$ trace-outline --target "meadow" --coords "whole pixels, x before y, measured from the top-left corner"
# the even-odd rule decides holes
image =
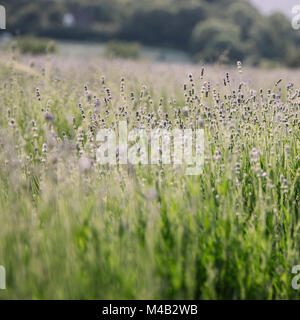
[[[81,57],[71,58],[57,56],[35,57],[2,54],[0,62],[0,265],[5,266],[7,275],[7,290],[0,290],[0,299],[300,299],[300,292],[292,288],[292,267],[300,263],[300,223],[299,214],[300,186],[300,125],[299,121],[300,99],[300,71],[283,69],[271,70],[259,70],[238,65],[233,67],[158,63],[142,61],[111,60]],[[139,165],[100,166],[96,161],[96,133],[101,128],[115,128],[119,120],[126,120],[131,128],[143,127],[149,129],[158,126],[170,130],[176,128],[205,128],[205,163],[203,173],[196,176],[186,176],[183,167]]]

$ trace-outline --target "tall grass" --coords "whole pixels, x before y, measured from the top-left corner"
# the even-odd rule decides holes
[[[203,70],[197,67],[114,61],[93,61],[87,65],[80,61],[64,61],[39,58],[29,68],[29,62],[20,60],[2,61],[0,82],[0,264],[5,266],[7,275],[7,291],[0,291],[0,298],[7,299],[277,299],[299,299],[299,293],[291,288],[291,268],[300,262],[300,228],[299,211],[300,179],[299,82],[288,84],[300,75],[281,71],[265,74],[255,70],[229,70],[208,68]],[[101,167],[95,161],[96,143],[95,138],[99,128],[115,127],[117,122],[126,119],[131,127],[163,126],[169,129],[200,126],[205,128],[205,165],[203,175],[187,177],[183,168],[176,169],[171,166],[131,166]]]

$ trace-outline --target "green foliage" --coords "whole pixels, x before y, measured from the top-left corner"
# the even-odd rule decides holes
[[[228,17],[229,21],[239,27],[240,29],[241,40],[244,41],[248,41],[250,38],[250,33],[254,25],[258,19],[259,19],[260,15],[259,11],[247,2],[236,2],[228,8],[227,15],[228,13]]]
[[[170,7],[166,5],[160,7],[156,6],[147,7],[139,6],[136,10],[132,10],[129,14],[125,16],[121,33],[121,38],[139,41],[143,43],[154,45],[160,45],[178,47],[185,50],[188,50],[189,39],[194,26],[201,21],[204,21],[207,17],[207,8],[200,3],[194,5],[188,2],[183,5]]]
[[[141,55],[141,49],[139,44],[137,43],[121,42],[117,41],[113,41],[108,43],[107,44],[105,52],[105,55],[110,58],[118,58],[131,59],[135,60],[139,58]]]
[[[232,24],[223,22],[216,20],[211,19],[206,22],[198,24],[193,31],[191,39],[191,47],[194,53],[200,52],[200,57],[205,60],[211,62],[215,62],[222,54],[226,53],[230,60],[242,60],[244,53],[243,55],[242,45],[240,41],[240,29],[236,26]]]
[[[279,61],[288,61],[290,52],[292,52],[295,47],[295,43],[293,43],[292,38],[291,26],[284,16],[280,14],[274,14],[267,18],[267,24],[265,20],[259,20],[253,27],[251,31],[251,37],[256,40],[252,50],[257,51],[260,56],[264,58],[271,59]]]
[[[40,38],[38,38],[30,36],[25,36],[27,37],[20,37],[16,38],[9,43],[9,47],[10,46],[20,51],[20,53],[25,54],[40,55],[57,52],[57,48],[56,43],[52,40]]]

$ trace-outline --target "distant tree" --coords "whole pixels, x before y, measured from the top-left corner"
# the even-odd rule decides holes
[[[62,11],[55,7],[56,8],[51,9],[47,14],[47,16],[48,24],[53,27],[54,26],[60,26],[62,23],[63,19],[63,15]]]
[[[251,32],[251,38],[253,42],[254,46],[253,50],[256,50],[261,57],[269,59],[274,59],[281,62],[286,62],[290,55],[289,51],[293,51],[296,44],[293,39],[293,31],[288,20],[284,15],[278,13],[274,13],[269,17],[265,17],[261,19],[256,23]]]
[[[217,60],[220,56],[226,52],[229,60],[239,60],[243,58],[244,54],[242,45],[240,41],[240,31],[239,27],[227,22],[220,21],[220,20],[211,19],[201,23],[197,24],[192,33],[191,40],[191,49],[193,53],[198,55],[203,59],[207,61],[213,62]]]
[[[39,10],[38,6],[37,6],[33,4],[30,4],[23,7],[17,12],[18,16],[18,17],[15,23],[14,27],[17,32],[21,34],[30,33],[36,33],[36,31],[38,31],[41,26],[42,20],[41,12]]]
[[[280,61],[284,61],[287,66],[294,67],[300,67],[300,42],[297,41],[300,37],[297,39],[296,33],[291,27],[289,20],[282,14],[277,13],[270,15],[269,19],[272,29],[274,38],[278,41],[275,41],[276,58]]]
[[[245,41],[249,40],[250,36],[250,32],[253,26],[260,17],[261,19],[261,15],[257,9],[253,7],[250,3],[246,2],[237,2],[228,7],[228,19],[234,24],[240,27],[241,31],[241,41]]]
[[[176,43],[183,48],[187,49],[189,44],[190,36],[195,26],[200,22],[202,22],[207,19],[208,14],[207,10],[205,6],[199,3],[195,5],[185,5],[179,8],[176,12],[174,19],[173,27],[170,33],[171,38],[173,43]]]
[[[275,52],[276,42],[276,38],[274,38],[273,31],[271,25],[268,20],[262,19],[255,24],[255,25],[251,31],[251,38],[253,42],[253,46],[252,50],[253,52],[257,51],[257,54],[262,57],[265,58],[271,59],[275,57],[277,53]]]
[[[154,45],[160,45],[167,44],[170,42],[168,26],[170,25],[174,25],[174,13],[166,9],[155,9],[148,9],[134,10],[130,16],[126,18],[122,27],[121,37],[126,40],[135,41],[139,41],[143,43]]]

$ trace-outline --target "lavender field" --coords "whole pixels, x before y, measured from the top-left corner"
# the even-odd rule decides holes
[[[56,55],[32,58],[28,56],[2,54],[0,64],[0,260],[6,269],[7,290],[0,290],[0,299],[300,299],[299,292],[292,287],[292,268],[300,263],[300,121],[300,71],[284,69],[264,70],[245,67],[239,63],[234,67],[193,65],[97,58],[66,58]],[[127,121],[129,128],[144,128],[147,132],[156,127],[168,130],[194,128],[203,128],[205,135],[205,156],[203,173],[193,176],[185,175],[185,168],[168,165],[100,165],[96,159],[98,129],[116,129],[120,121]]]

